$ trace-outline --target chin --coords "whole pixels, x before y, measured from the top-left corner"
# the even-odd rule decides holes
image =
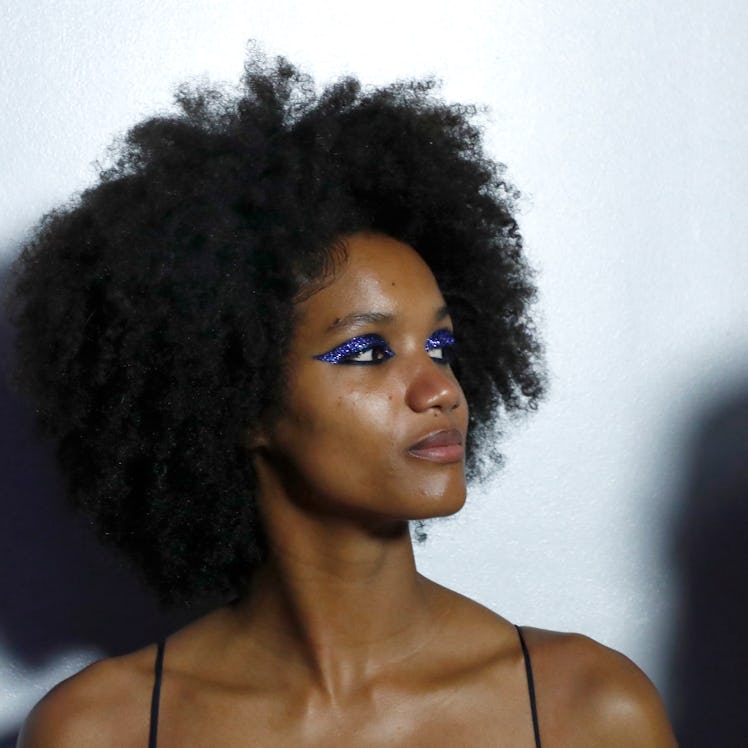
[[[411,520],[422,520],[453,515],[457,513],[464,507],[466,500],[466,487],[463,482],[461,487],[456,487],[437,493],[430,492],[421,494],[420,507],[414,507],[410,517]]]
[[[463,496],[460,500],[454,501],[443,507],[440,507],[440,511],[432,515],[434,517],[445,517],[454,515],[461,511],[465,504],[465,497]]]

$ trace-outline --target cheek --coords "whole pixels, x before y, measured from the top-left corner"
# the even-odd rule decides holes
[[[463,430],[463,433],[467,434],[469,422],[469,418],[470,408],[461,387],[460,389],[462,406],[460,410],[459,418],[461,419],[460,423]]]
[[[335,394],[325,398],[318,392],[300,393],[289,406],[277,428],[278,442],[284,450],[326,461],[339,461],[354,453],[367,453],[370,459],[383,454],[383,447],[395,443],[394,427],[395,423],[391,407],[393,398],[385,395],[363,392]]]
[[[323,413],[318,411],[309,418],[308,431],[316,442],[311,448],[325,450],[324,457],[337,465],[339,470],[350,475],[368,473],[385,477],[380,473],[392,471],[397,447],[396,422],[390,406],[391,402],[386,396],[362,393],[337,396],[330,411]]]

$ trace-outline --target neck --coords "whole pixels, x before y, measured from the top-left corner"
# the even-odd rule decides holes
[[[334,698],[373,678],[384,668],[415,654],[434,636],[448,608],[439,587],[417,573],[407,523],[403,522],[385,532],[374,533],[355,522],[316,516],[306,510],[263,513],[270,547],[267,561],[255,574],[250,595],[235,607],[244,624],[249,624],[259,645],[282,658],[286,668],[295,665],[306,671],[314,686]]]

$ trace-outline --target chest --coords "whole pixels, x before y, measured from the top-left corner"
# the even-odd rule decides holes
[[[179,690],[164,694],[158,721],[158,748],[186,748],[221,745],[227,748],[250,746],[254,748],[321,748],[353,746],[357,748],[454,748],[459,745],[468,748],[531,748],[535,745],[529,699],[526,690],[492,682],[448,685],[421,693],[402,693],[394,689],[365,694],[341,704],[294,698],[288,693],[219,693]]]

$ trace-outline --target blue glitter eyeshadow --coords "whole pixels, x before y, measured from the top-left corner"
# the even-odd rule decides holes
[[[374,334],[369,334],[352,338],[344,343],[325,353],[314,357],[317,360],[333,364],[376,365],[392,357],[394,354],[381,336]],[[356,360],[354,357],[370,350],[381,349],[385,352],[383,358],[368,360]]]
[[[428,351],[441,348],[453,347],[456,342],[453,333],[445,328],[434,332],[429,338],[426,343],[425,348]]]
[[[431,334],[425,345],[425,350],[428,352],[434,350],[441,350],[442,354],[442,358],[433,358],[434,361],[441,364],[449,364],[453,362],[455,358],[455,353],[456,341],[452,331],[445,329],[440,329]]]

